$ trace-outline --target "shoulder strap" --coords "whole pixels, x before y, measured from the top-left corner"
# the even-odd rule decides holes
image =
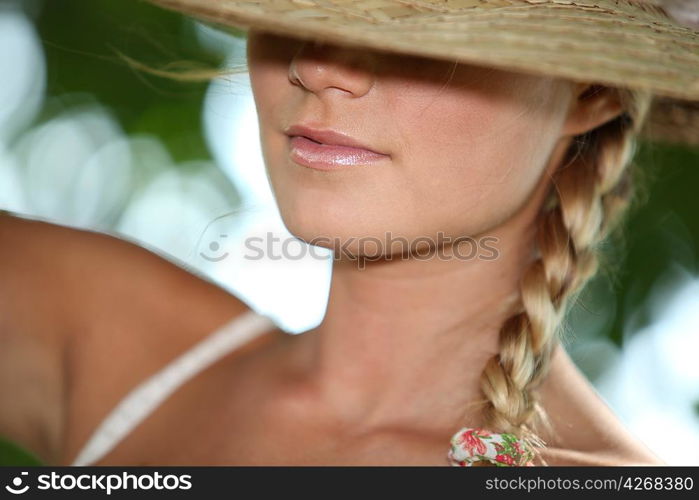
[[[195,374],[224,356],[245,342],[276,327],[275,323],[268,317],[250,309],[238,315],[208,336],[129,392],[99,425],[71,465],[76,466],[87,465],[96,461],[113,449],[124,437],[142,421],[163,401],[182,384]]]

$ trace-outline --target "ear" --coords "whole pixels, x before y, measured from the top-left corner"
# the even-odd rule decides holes
[[[578,83],[575,87],[568,115],[563,130],[564,135],[577,135],[585,133],[615,118],[623,112],[622,106],[617,93],[615,89],[596,84]]]

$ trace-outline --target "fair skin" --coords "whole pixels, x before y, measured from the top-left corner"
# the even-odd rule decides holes
[[[406,238],[468,235],[497,237],[498,259],[382,259],[369,261],[362,270],[348,255],[335,261],[327,310],[321,325],[297,337],[273,331],[207,369],[175,393],[98,465],[137,464],[411,464],[444,465],[449,438],[459,427],[482,424],[473,402],[480,398],[478,383],[485,361],[497,351],[497,333],[517,290],[517,280],[532,255],[533,221],[571,138],[618,115],[620,106],[605,92],[583,102],[578,100],[587,85],[481,67],[324,45],[320,47],[285,38],[251,33],[247,50],[267,172],[285,224],[294,235],[308,241],[321,236],[345,241],[364,235],[383,240],[386,231]],[[236,297],[135,245],[100,234],[0,217],[0,238],[16,246],[0,255],[8,268],[0,296],[8,320],[2,331],[7,359],[53,359],[53,363],[23,363],[27,378],[46,380],[46,396],[17,400],[16,394],[33,394],[7,382],[20,368],[0,372],[0,403],[14,397],[16,412],[0,415],[0,431],[23,442],[54,463],[69,463],[102,418],[128,390],[246,307]],[[588,464],[659,463],[624,429],[560,348],[540,392],[556,433],[542,436],[551,444],[544,458],[551,464]],[[313,171],[290,161],[284,127],[298,121],[342,131],[391,156],[384,164],[332,172]],[[31,288],[27,274],[45,260],[55,264],[55,277],[36,293],[8,292]],[[34,414],[38,423],[24,425],[23,414]],[[19,331],[41,332],[28,341]],[[351,254],[360,255],[366,249],[350,245]],[[395,249],[379,248],[384,258]],[[47,397],[56,403],[47,411]],[[79,271],[83,280],[70,280]]]

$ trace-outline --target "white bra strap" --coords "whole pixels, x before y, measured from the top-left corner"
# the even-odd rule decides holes
[[[164,400],[182,384],[195,374],[224,356],[240,345],[260,334],[272,330],[277,325],[268,317],[249,309],[228,322],[170,363],[164,368],[131,390],[99,425],[71,465],[82,466],[95,462],[107,453]]]

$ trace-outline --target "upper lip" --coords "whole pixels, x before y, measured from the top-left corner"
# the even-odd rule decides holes
[[[379,154],[387,154],[375,150],[354,138],[344,133],[328,129],[316,129],[300,124],[296,124],[289,127],[285,130],[285,134],[291,137],[296,136],[302,136],[323,144],[344,146],[367,150]]]

